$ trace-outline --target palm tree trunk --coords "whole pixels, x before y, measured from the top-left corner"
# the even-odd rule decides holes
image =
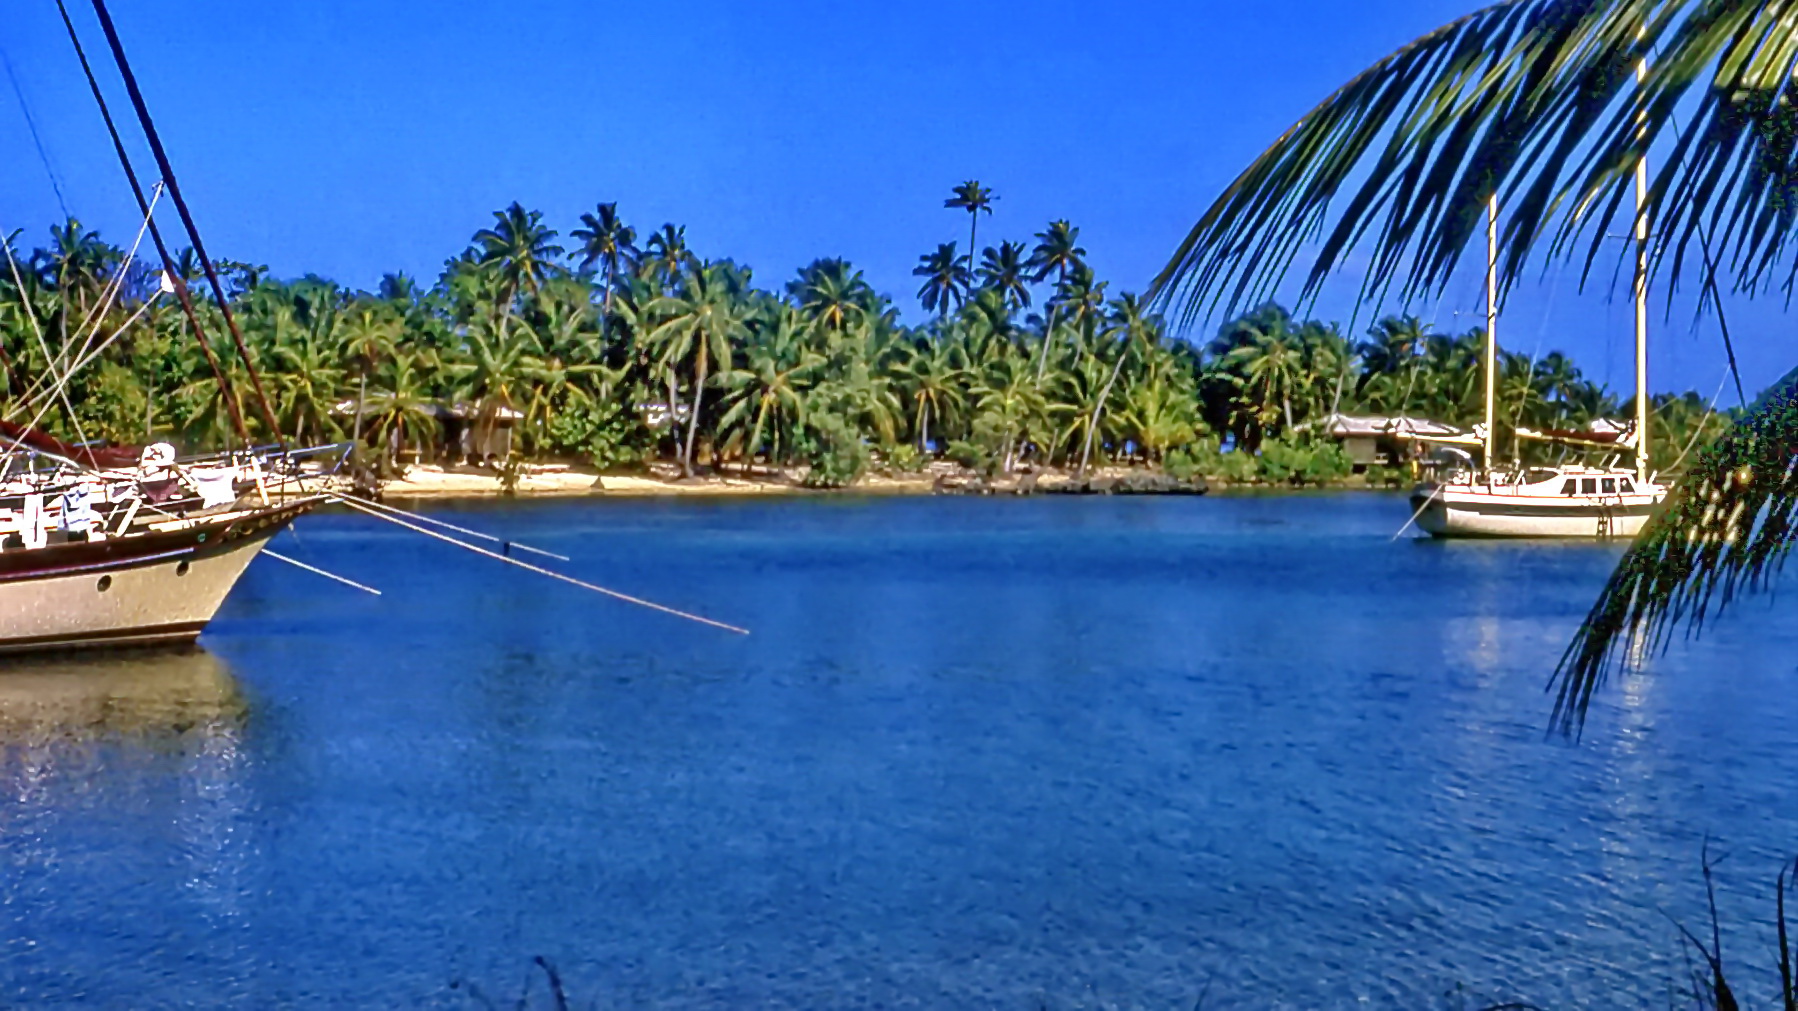
[[[684,449],[679,432],[678,410],[679,404],[678,398],[677,375],[671,365],[667,377],[667,392],[668,422],[670,430],[676,440],[677,459],[681,458],[684,453]]]
[[[759,446],[764,423],[766,418],[768,406],[765,400],[758,409],[755,423],[753,427],[750,441],[746,448],[743,464],[743,475],[748,476],[754,456]]]
[[[352,464],[361,454],[361,426],[366,394],[366,371],[361,375],[353,422],[352,455]]]
[[[614,284],[615,280],[614,276],[616,267],[615,259],[609,257],[607,261],[606,278],[606,294],[602,309],[601,336],[602,346],[609,336],[609,321],[613,304]]]
[[[970,236],[968,282],[971,291],[974,283],[977,249],[976,237],[977,233],[978,207],[970,207],[971,222],[970,227]]]
[[[1088,466],[1091,450],[1104,406],[1126,360],[1128,349],[1126,348],[1120,355],[1106,384],[1103,388],[1090,418],[1077,477],[1084,477]]]
[[[688,477],[693,476],[692,463],[696,444],[697,432],[703,397],[703,390],[707,375],[707,367],[708,363],[705,344],[702,339],[696,364],[694,396],[690,410],[690,416],[685,449],[683,457],[683,474]]]
[[[1053,338],[1058,305],[1052,300],[1050,305],[1044,333],[1043,343],[1039,351],[1036,373],[1036,383],[1039,389],[1043,382],[1049,345]],[[1066,275],[1066,269],[1065,264],[1059,271],[1057,290],[1057,295],[1065,287]]]

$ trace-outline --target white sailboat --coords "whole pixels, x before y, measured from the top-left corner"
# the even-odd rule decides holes
[[[1487,335],[1484,364],[1485,416],[1478,443],[1484,457],[1477,464],[1465,453],[1437,479],[1420,484],[1409,498],[1418,527],[1435,537],[1542,538],[1634,537],[1664,501],[1668,489],[1650,474],[1647,369],[1647,227],[1641,211],[1647,193],[1646,158],[1636,164],[1636,258],[1633,283],[1635,318],[1635,419],[1621,432],[1539,432],[1519,427],[1518,437],[1610,452],[1601,465],[1500,468],[1496,455],[1497,196],[1489,198],[1487,209]],[[1634,468],[1617,466],[1622,451],[1633,455]]]

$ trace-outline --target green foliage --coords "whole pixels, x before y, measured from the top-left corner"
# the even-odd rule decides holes
[[[997,412],[987,412],[976,417],[968,438],[951,442],[945,454],[953,461],[987,479],[995,478],[1003,469],[1005,462],[1005,446],[1007,439],[1006,418]]]
[[[1185,449],[1176,449],[1167,453],[1163,460],[1163,470],[1169,476],[1181,481],[1189,481],[1200,472],[1199,461]]]
[[[894,471],[904,473],[915,473],[923,469],[928,460],[915,446],[905,443],[893,447],[884,454],[884,461],[887,467]]]
[[[831,413],[820,413],[809,420],[806,435],[806,461],[809,467],[804,483],[807,487],[825,489],[845,488],[859,480],[869,466],[870,454],[858,431],[841,416]]]
[[[101,294],[124,253],[72,221],[55,228],[45,249],[20,254],[22,284],[0,275],[0,348],[12,366],[11,397],[50,371],[29,320],[49,334],[74,333],[97,311],[101,333],[132,326],[67,385],[73,416],[53,410],[44,423],[58,435],[138,441],[147,429],[199,451],[238,441],[237,416],[252,441],[318,442],[359,434],[380,462],[453,456],[442,442],[451,416],[483,433],[503,410],[512,421],[511,449],[526,456],[580,457],[604,470],[652,460],[730,467],[813,465],[815,483],[851,483],[875,450],[893,469],[916,470],[939,452],[990,478],[1025,464],[1080,471],[1117,462],[1230,481],[1319,482],[1340,471],[1338,460],[1283,448],[1333,412],[1419,415],[1464,425],[1479,414],[1479,333],[1437,334],[1408,316],[1381,320],[1356,344],[1333,325],[1268,306],[1228,323],[1205,345],[1173,338],[1151,304],[1095,278],[1071,222],[1050,221],[1031,244],[973,235],[995,207],[991,190],[969,182],[949,202],[969,229],[967,252],[947,242],[919,266],[934,321],[912,328],[852,263],[827,257],[771,284],[729,260],[701,258],[673,223],[651,230],[642,250],[614,204],[599,204],[565,240],[536,211],[508,205],[429,286],[392,274],[373,293],[348,290],[316,276],[287,282],[240,270],[231,299],[274,419],[266,422],[245,362],[230,350],[216,306],[197,303],[230,385],[226,395],[178,311],[164,299],[146,307],[150,278],[132,275],[109,308]],[[1504,357],[1500,409],[1509,424],[1569,428],[1624,411],[1561,354]],[[1702,398],[1655,398],[1655,461],[1669,466],[1695,434],[1701,445],[1721,424]],[[1259,448],[1272,442],[1272,477],[1263,474]],[[1220,453],[1215,433],[1243,450]]]
[[[1371,465],[1363,474],[1368,487],[1393,489],[1401,488],[1411,483],[1413,478],[1408,468],[1401,466]]]
[[[1298,486],[1323,484],[1343,479],[1352,473],[1352,461],[1337,443],[1329,441],[1299,441],[1271,440],[1263,445],[1260,456],[1260,470],[1268,482]]]
[[[558,412],[548,426],[548,448],[561,455],[581,457],[597,470],[604,471],[632,466],[643,462],[654,446],[654,437],[636,412],[618,403],[595,403],[589,402]]]
[[[1164,467],[1170,475],[1187,481],[1193,474],[1235,485],[1251,484],[1261,479],[1260,461],[1254,454],[1240,451],[1221,452],[1220,441],[1214,437],[1205,437],[1196,440],[1182,449],[1171,451],[1165,459]]]

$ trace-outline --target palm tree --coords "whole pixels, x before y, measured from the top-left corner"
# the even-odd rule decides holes
[[[925,310],[937,312],[939,320],[946,316],[952,305],[958,307],[966,301],[970,286],[970,275],[955,252],[955,243],[941,243],[934,252],[922,255],[919,264],[911,273],[925,279],[918,292],[918,296]]]
[[[439,427],[434,400],[430,396],[432,357],[429,353],[395,355],[384,362],[376,378],[377,387],[370,391],[367,402],[370,437],[378,444],[387,445],[389,462],[397,463],[409,439],[423,452],[437,436]]]
[[[686,244],[685,227],[666,223],[646,241],[647,256],[640,259],[639,265],[648,269],[664,290],[676,284],[689,267],[696,266],[697,262]]]
[[[789,294],[797,301],[801,310],[819,326],[835,334],[842,334],[851,323],[869,318],[879,301],[879,297],[865,279],[862,272],[840,258],[818,259],[802,269],[798,277],[787,285]]]
[[[474,429],[476,433],[491,433],[503,413],[525,401],[541,363],[533,354],[534,338],[509,327],[496,328],[483,320],[467,330],[461,355],[443,368],[453,396],[474,406]]]
[[[805,342],[809,324],[794,307],[782,304],[772,310],[772,317],[756,320],[755,339],[747,342],[741,366],[721,372],[720,379],[727,390],[719,423],[720,431],[733,431],[732,441],[741,454],[742,471],[747,474],[756,454],[762,449],[764,432],[770,435],[775,446],[769,453],[771,461],[778,461],[793,432],[803,425],[806,393],[823,358]],[[746,422],[750,428],[745,439],[742,429]]]
[[[1049,302],[1049,313],[1037,366],[1037,379],[1041,383],[1046,364],[1048,348],[1054,333],[1056,312],[1066,288],[1069,272],[1084,267],[1086,250],[1078,246],[1078,229],[1064,219],[1052,221],[1044,231],[1036,234],[1038,241],[1025,264],[1031,269],[1031,280],[1039,284],[1052,274],[1057,276],[1056,292]]]
[[[692,394],[689,406],[688,431],[682,449],[682,473],[691,476],[705,388],[715,363],[728,371],[732,364],[732,342],[746,337],[742,307],[730,290],[731,280],[726,269],[717,263],[687,268],[675,293],[658,299],[654,309],[663,319],[647,336],[645,343],[668,368],[675,369],[685,364],[690,376]],[[670,415],[678,421],[678,404],[670,403]]]
[[[977,180],[969,180],[954,188],[952,195],[944,204],[946,208],[967,210],[970,215],[970,238],[967,268],[970,277],[974,274],[974,258],[976,250],[980,248],[977,244],[977,226],[979,212],[992,213],[992,203],[998,198],[990,188],[981,186]]]
[[[476,251],[476,263],[492,272],[502,283],[501,307],[509,314],[518,295],[523,292],[535,292],[541,283],[557,271],[556,260],[564,254],[564,248],[554,243],[558,233],[543,224],[541,211],[527,211],[515,201],[502,211],[494,212],[495,226],[476,232],[473,240]]]
[[[1095,437],[1099,429],[1104,408],[1132,350],[1150,348],[1159,338],[1160,320],[1147,313],[1136,295],[1127,293],[1112,303],[1108,317],[1106,334],[1115,338],[1121,346],[1117,350],[1113,367],[1104,385],[1093,403],[1091,416],[1086,425],[1078,474],[1083,477],[1088,467]]]
[[[639,254],[635,247],[635,229],[618,219],[615,203],[599,203],[595,211],[581,215],[581,227],[571,231],[570,236],[580,242],[580,265],[583,270],[591,269],[595,263],[603,265],[605,294],[601,324],[602,338],[612,311],[616,276],[621,268],[632,269]]]
[[[952,349],[940,341],[920,340],[913,345],[904,359],[895,365],[893,374],[902,397],[913,404],[913,427],[919,454],[929,454],[931,417],[943,418],[948,411],[960,408],[965,400],[961,387],[965,378],[964,371],[956,366]]]
[[[989,247],[984,251],[979,274],[982,287],[998,292],[1008,308],[1014,311],[1030,305],[1031,297],[1027,284],[1028,272],[1025,248],[1022,244],[1006,241],[997,249]]]
[[[1038,429],[1046,407],[1045,397],[1029,372],[1028,360],[1008,357],[992,362],[969,390],[977,399],[979,411],[993,421],[1001,437],[1002,472],[1010,473],[1034,431]]]

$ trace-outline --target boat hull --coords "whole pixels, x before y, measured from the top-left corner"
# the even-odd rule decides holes
[[[1581,539],[1634,538],[1659,507],[1658,497],[1646,495],[1612,496],[1604,499],[1459,491],[1427,486],[1412,493],[1411,503],[1418,527],[1437,538],[1574,538]]]
[[[10,654],[83,648],[161,645],[190,642],[206,627],[247,567],[273,536],[317,502],[312,500],[230,514],[219,518],[103,541],[63,544],[27,551],[0,551],[0,653]]]

